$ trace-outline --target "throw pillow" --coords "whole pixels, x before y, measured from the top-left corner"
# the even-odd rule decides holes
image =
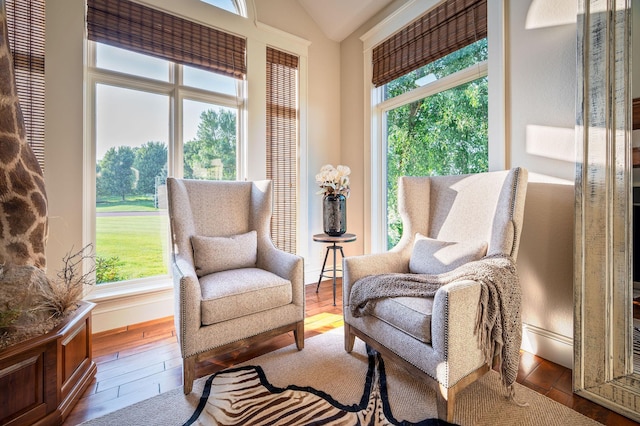
[[[199,277],[216,272],[232,269],[255,267],[257,259],[257,231],[250,231],[248,233],[226,237],[191,236],[191,241],[194,254],[194,262],[197,276]]]
[[[409,268],[412,273],[429,274],[439,274],[450,271],[466,263],[478,260],[486,255],[488,244],[483,241],[447,242],[429,238],[418,233],[415,238],[414,245],[410,260]]]

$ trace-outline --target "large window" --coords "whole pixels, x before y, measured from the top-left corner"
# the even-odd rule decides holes
[[[373,54],[373,84],[377,86],[373,91],[375,122],[379,124],[379,130],[373,132],[373,151],[379,153],[382,173],[373,190],[372,200],[377,200],[385,207],[379,216],[377,226],[387,237],[383,248],[392,248],[402,236],[402,225],[397,206],[397,180],[402,175],[419,176],[477,173],[488,170],[488,88],[487,65],[488,53],[486,33],[486,3],[482,0],[447,0],[376,47]]]
[[[166,278],[168,274],[168,235],[166,177],[172,176],[200,179],[236,180],[238,176],[240,112],[244,110],[244,82],[246,71],[246,39],[128,0],[87,0],[87,30],[89,41],[89,106],[92,136],[87,142],[95,160],[95,228],[96,280],[98,284],[127,282],[152,281],[157,277]]]
[[[488,171],[488,79],[486,73],[487,45],[484,39],[385,85],[384,90],[389,99],[406,92],[421,98],[414,100],[408,100],[397,105],[391,101],[380,106],[384,115],[386,155],[387,247],[391,248],[398,242],[402,234],[402,223],[397,211],[397,184],[399,176],[426,176],[476,173]],[[453,77],[446,80],[447,74]]]
[[[95,241],[98,283],[112,283],[167,275],[169,246],[165,182],[167,175],[183,176],[188,178],[233,180],[237,178],[238,150],[238,106],[241,101],[242,84],[234,78],[196,69],[100,43],[92,43],[93,65],[90,69],[94,117],[93,128],[96,166]]]

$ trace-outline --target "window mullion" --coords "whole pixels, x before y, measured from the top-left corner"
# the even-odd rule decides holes
[[[98,69],[100,68],[90,67],[88,71],[90,75],[94,77],[96,82],[102,84],[106,84],[134,90],[138,90],[160,94],[170,94],[174,89],[174,84],[150,79],[142,77],[125,74],[108,70]]]
[[[484,61],[449,75],[438,80],[392,98],[386,100],[379,103],[379,108],[383,111],[387,111],[398,107],[433,95],[450,89],[488,75],[488,61]]]
[[[171,80],[173,83],[174,88],[172,92],[169,115],[169,134],[170,140],[168,143],[168,170],[170,175],[180,178],[183,178],[183,168],[179,165],[183,164],[183,147],[184,143],[182,135],[184,122],[183,118],[182,97],[181,85],[183,80],[182,65],[177,64],[173,64]]]

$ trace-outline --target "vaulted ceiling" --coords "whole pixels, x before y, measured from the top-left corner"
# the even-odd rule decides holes
[[[297,0],[318,25],[329,39],[340,42],[358,28],[369,19],[394,0]]]

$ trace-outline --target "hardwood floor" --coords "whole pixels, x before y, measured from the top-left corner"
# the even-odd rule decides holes
[[[142,324],[138,324],[93,335],[93,354],[98,370],[96,377],[67,418],[64,425],[74,425],[103,415],[167,391],[180,387],[182,382],[182,364],[172,316]],[[520,370],[516,381],[606,425],[635,425],[639,424],[572,393],[572,381],[571,370],[527,352],[521,352]],[[338,285],[336,300],[337,306],[333,307],[331,281],[323,281],[319,293],[315,293],[316,285],[306,285],[306,302],[305,339],[342,326],[342,306],[341,289]],[[249,347],[218,357],[197,364],[196,373],[198,377],[205,376],[238,363],[294,343],[293,334],[289,333]]]

